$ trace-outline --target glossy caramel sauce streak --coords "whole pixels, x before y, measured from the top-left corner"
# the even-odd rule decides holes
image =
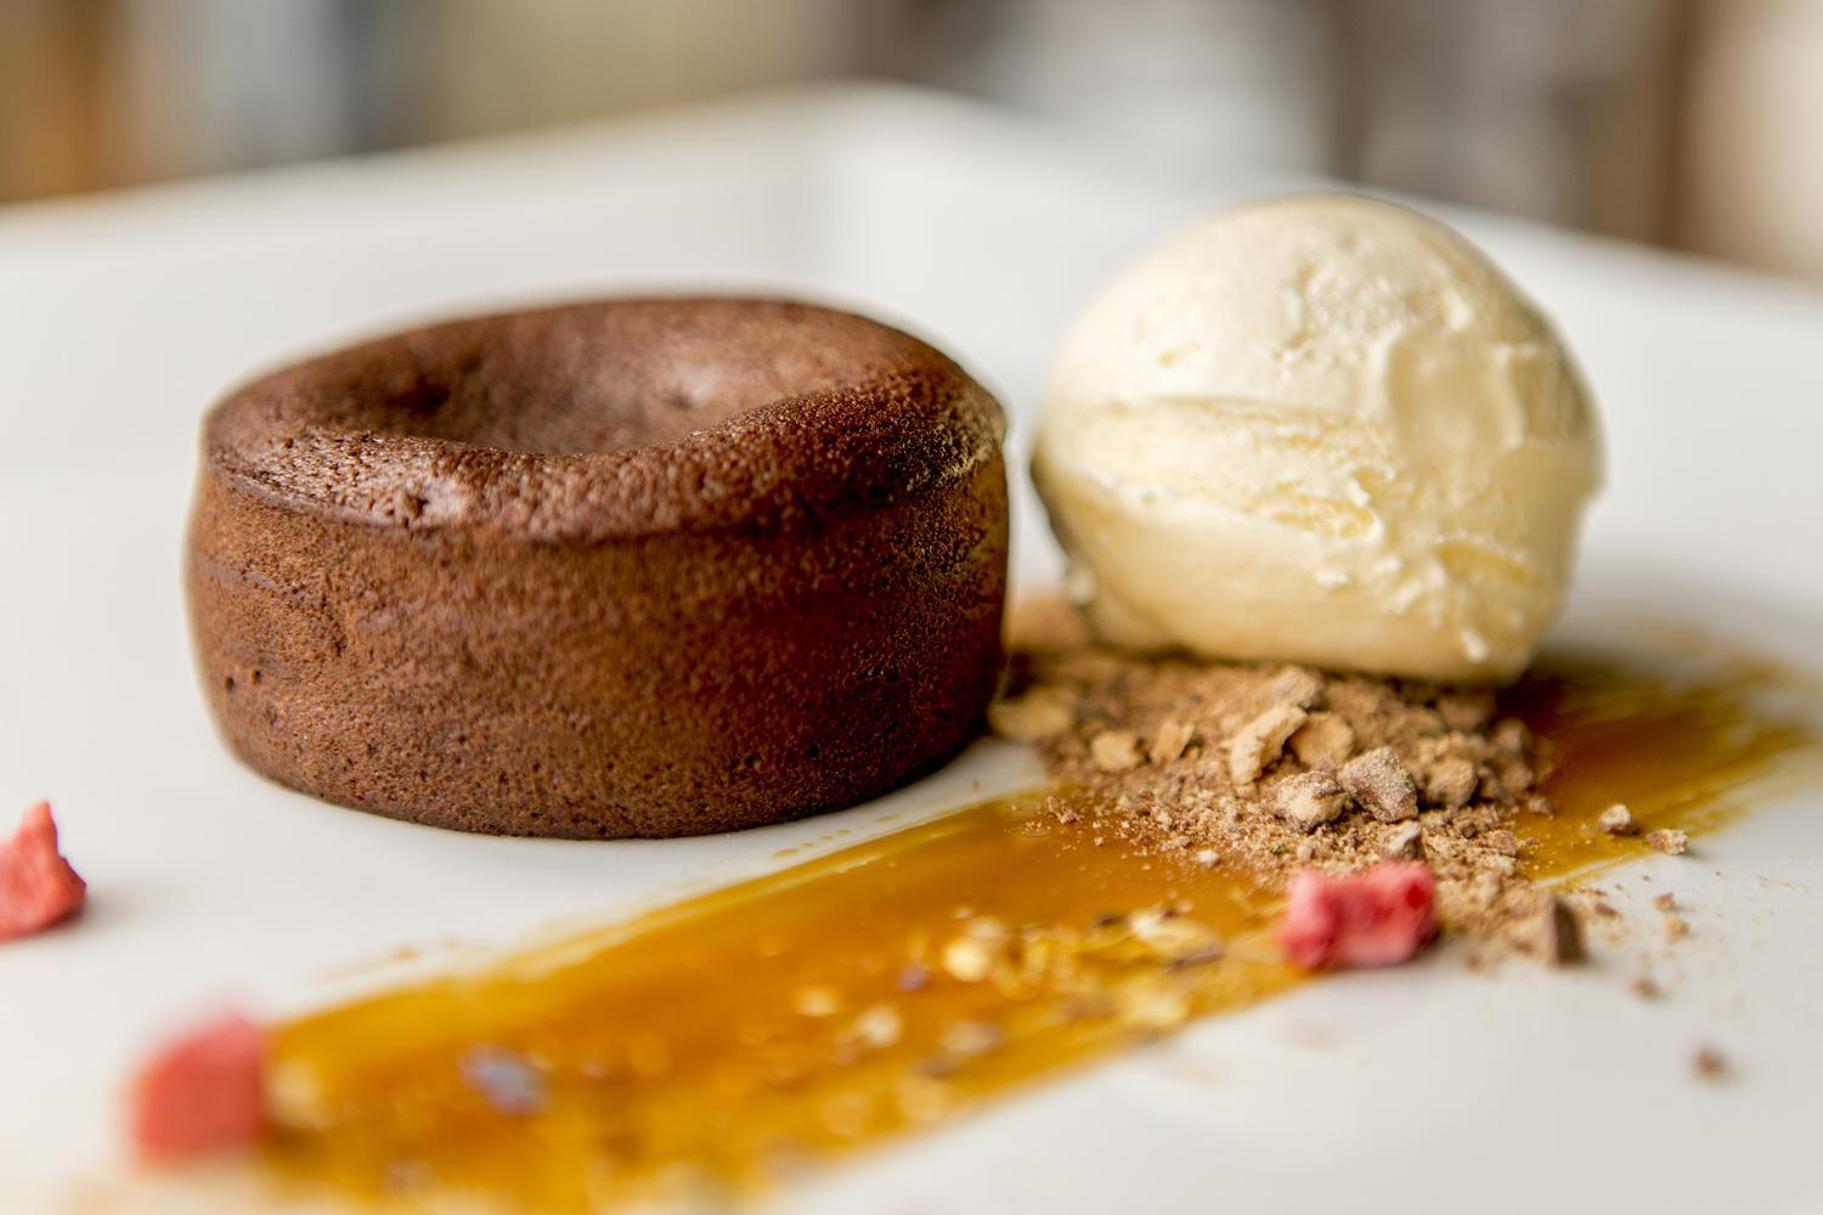
[[[282,1178],[376,1202],[459,1194],[510,1210],[582,1211],[671,1195],[755,1193],[810,1165],[948,1119],[982,1102],[1207,1015],[1257,1002],[1305,980],[1280,962],[1269,938],[1276,897],[1258,878],[1137,851],[1067,811],[1069,792],[988,802],[474,972],[378,995],[280,1027],[274,1047],[273,1106],[279,1125],[266,1156]],[[1644,855],[1642,842],[1605,837],[1592,821],[1612,801],[1626,801],[1645,827],[1713,828],[1734,808],[1729,795],[1809,739],[1803,727],[1760,717],[1748,706],[1757,675],[1679,688],[1612,669],[1581,667],[1530,679],[1513,703],[1556,752],[1555,817],[1517,816],[1533,876],[1557,877]]]

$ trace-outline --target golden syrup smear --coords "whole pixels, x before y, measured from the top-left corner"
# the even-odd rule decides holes
[[[1070,792],[988,802],[471,973],[392,991],[278,1027],[273,1052],[273,1133],[266,1160],[285,1180],[383,1205],[454,1196],[511,1211],[579,1212],[671,1197],[756,1194],[813,1164],[883,1143],[1204,1016],[1258,1002],[1305,980],[1279,961],[1269,935],[1276,898],[1259,880],[1094,837],[1093,814],[1068,814]],[[1809,739],[1803,728],[1762,718],[1748,706],[1755,679],[1744,676],[1680,688],[1610,669],[1579,667],[1531,679],[1512,704],[1556,750],[1562,762],[1549,788],[1557,816],[1517,815],[1533,876],[1561,876],[1646,854],[1639,839],[1611,839],[1593,825],[1604,807],[1625,800],[1645,828],[1711,829],[1728,815],[1732,793]]]

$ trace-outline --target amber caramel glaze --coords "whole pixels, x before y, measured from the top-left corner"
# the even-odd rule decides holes
[[[580,1211],[678,1194],[751,1194],[809,1165],[923,1127],[1201,1016],[1261,1001],[1304,979],[1279,961],[1268,934],[1277,899],[1268,881],[1096,838],[1092,814],[1071,815],[1068,792],[988,802],[474,972],[375,996],[279,1027],[273,1051],[273,1134],[265,1156],[279,1177],[378,1203],[459,1193],[508,1210]],[[1555,817],[1518,816],[1532,875],[1557,878],[1646,853],[1642,841],[1607,838],[1592,821],[1612,801],[1627,801],[1645,827],[1711,828],[1727,815],[1731,793],[1808,739],[1802,727],[1757,717],[1739,679],[1679,688],[1616,671],[1582,667],[1522,684],[1513,703],[1556,752]],[[1135,934],[1132,912],[1170,907],[1172,931]]]

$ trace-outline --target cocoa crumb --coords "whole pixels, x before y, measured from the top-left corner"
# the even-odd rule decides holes
[[[1519,838],[1513,831],[1503,828],[1483,832],[1480,839],[1485,846],[1502,856],[1516,857],[1520,851],[1521,845]]]
[[[1513,929],[1513,940],[1524,950],[1545,963],[1555,966],[1573,964],[1585,959],[1585,950],[1580,923],[1574,911],[1565,900],[1554,894],[1546,893],[1534,900],[1535,906]]]
[[[1448,756],[1437,761],[1429,770],[1425,777],[1426,803],[1448,809],[1457,809],[1469,803],[1477,791],[1479,776],[1476,765],[1468,759],[1458,756]]]
[[[1423,831],[1420,823],[1408,821],[1395,827],[1382,838],[1379,855],[1387,859],[1416,859],[1421,856]]]
[[[1640,975],[1630,981],[1627,989],[1631,995],[1643,1000],[1654,1000],[1660,997],[1662,993],[1660,986],[1650,976]]]
[[[1676,909],[1676,903],[1674,895],[1668,891],[1656,896],[1653,901],[1654,906],[1659,912],[1670,913]]]
[[[1433,709],[1423,706],[1409,707],[1404,715],[1406,726],[1414,736],[1425,738],[1440,736],[1446,732],[1442,716]]]
[[[1316,709],[1326,703],[1327,681],[1321,673],[1306,667],[1288,667],[1273,678],[1267,689],[1268,698],[1275,704],[1307,711]]]
[[[1381,822],[1393,822],[1414,817],[1417,813],[1417,794],[1411,775],[1390,746],[1382,746],[1358,756],[1343,766],[1338,775],[1341,786],[1356,803]]]
[[[1290,777],[1279,783],[1274,792],[1273,806],[1276,812],[1289,823],[1301,830],[1308,832],[1339,817],[1347,804],[1348,796],[1334,775],[1323,771],[1312,771]]]
[[[1267,892],[1285,885],[1300,864],[1330,873],[1356,872],[1383,860],[1423,860],[1435,876],[1435,916],[1445,931],[1471,941],[1476,956],[1491,959],[1515,951],[1562,963],[1581,952],[1584,925],[1576,912],[1613,921],[1614,909],[1599,901],[1575,905],[1534,885],[1522,871],[1520,816],[1552,813],[1541,787],[1550,759],[1518,718],[1497,716],[1495,695],[1484,689],[1458,690],[1274,664],[1137,657],[1095,645],[1078,631],[1021,647],[1017,615],[1013,624],[1018,666],[1033,696],[1069,707],[1070,725],[1039,743],[1053,778],[1083,791],[1078,805],[1096,847],[1116,843],[1166,863],[1256,875]],[[976,953],[989,943],[971,939],[952,953],[939,948],[931,968],[952,981],[997,981],[1016,953]],[[1157,997],[1157,1011],[1174,1010],[1180,1001],[1168,990]],[[1071,695],[1041,691],[1063,685]]]
[[[1692,1057],[1692,1067],[1698,1078],[1711,1081],[1725,1078],[1730,1069],[1726,1058],[1714,1045],[1704,1044],[1698,1047]]]
[[[1489,740],[1496,749],[1510,754],[1517,755],[1527,750],[1531,744],[1530,732],[1522,721],[1516,718],[1507,718],[1498,722],[1489,734]]]
[[[1482,773],[1482,783],[1489,799],[1507,803],[1519,803],[1526,795],[1526,791],[1536,784],[1536,775],[1532,768],[1522,760],[1509,756],[1497,756],[1491,762],[1487,770]]]
[[[1434,707],[1448,730],[1462,733],[1472,733],[1484,729],[1492,718],[1495,706],[1495,698],[1491,690],[1477,689],[1448,692],[1439,695]]]

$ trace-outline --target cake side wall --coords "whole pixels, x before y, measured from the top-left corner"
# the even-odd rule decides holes
[[[577,837],[660,836],[703,833],[773,822],[864,801],[940,764],[972,738],[998,675],[1007,554],[1005,468],[997,456],[950,485],[778,534],[685,533],[600,544],[533,543],[481,529],[427,529],[347,523],[276,504],[205,470],[192,522],[185,578],[203,690],[226,741],[245,762],[282,783],[350,807],[462,830]]]

